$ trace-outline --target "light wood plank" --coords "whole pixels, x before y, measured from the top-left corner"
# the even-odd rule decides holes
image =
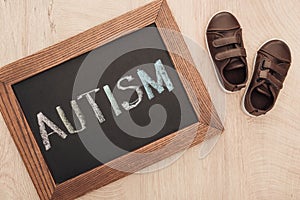
[[[132,175],[89,194],[79,199],[147,199],[206,199],[245,200],[260,199],[272,199],[276,200],[287,199],[296,200],[300,198],[300,105],[299,81],[300,73],[300,44],[299,40],[300,2],[296,0],[285,1],[281,0],[272,1],[248,0],[189,0],[185,1],[167,0],[182,32],[194,40],[204,48],[204,28],[211,15],[220,10],[228,10],[233,12],[238,18],[243,28],[244,40],[248,55],[249,68],[251,69],[255,53],[260,44],[270,38],[276,37],[285,39],[289,44],[293,53],[293,63],[275,108],[266,116],[259,118],[250,118],[243,114],[240,108],[241,92],[231,95],[226,95],[226,105],[225,132],[212,152],[203,160],[198,159],[198,148],[196,147],[188,151],[174,164],[157,172],[140,175]],[[84,0],[77,1],[53,0],[52,7],[50,1],[22,0],[1,0],[0,5],[0,23],[1,27],[0,42],[0,62],[2,66],[83,31],[135,8],[149,2],[149,0],[118,0],[114,1]],[[36,192],[4,122],[0,117],[0,199],[39,199]],[[216,81],[212,75],[209,80]]]

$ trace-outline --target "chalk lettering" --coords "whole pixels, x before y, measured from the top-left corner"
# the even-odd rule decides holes
[[[143,91],[141,90],[139,86],[129,86],[125,87],[121,86],[121,82],[124,80],[127,80],[129,82],[133,81],[135,79],[131,76],[126,76],[122,78],[117,82],[117,88],[121,90],[126,90],[131,89],[135,90],[138,96],[138,97],[135,101],[128,103],[130,102],[124,101],[122,104],[123,108],[128,111],[138,106],[142,100],[143,95]]]
[[[86,122],[84,116],[81,111],[76,101],[74,100],[71,101],[71,106],[75,113],[81,125],[81,129],[77,130],[76,131],[70,122],[67,118],[63,109],[59,106],[56,107],[57,112],[68,131],[68,132],[72,134],[77,133],[79,133],[86,129]]]
[[[103,88],[111,104],[116,116],[118,116],[122,113],[115,98],[108,85],[105,85]]]
[[[105,122],[105,119],[101,111],[98,106],[94,100],[91,95],[91,93],[97,93],[100,89],[98,88],[96,89],[95,89],[80,95],[77,99],[79,100],[83,98],[85,96],[87,100],[91,106],[99,122],[101,123]]]
[[[51,144],[49,138],[49,136],[53,134],[54,133],[58,134],[61,138],[65,139],[67,136],[67,134],[63,131],[56,125],[50,120],[41,112],[37,114],[37,116],[40,132],[42,138],[43,144],[47,152],[51,148]],[[50,133],[47,133],[45,124],[46,125],[54,131]]]
[[[154,95],[151,89],[151,87],[158,91],[158,93],[163,93],[165,85],[170,93],[174,88],[173,84],[169,77],[165,68],[160,59],[154,63],[157,81],[154,81],[144,70],[138,69],[137,73],[146,92],[149,99],[150,100],[154,98]],[[64,139],[67,137],[67,134],[63,131],[55,124],[50,120],[41,112],[36,115],[37,116],[40,132],[41,137],[46,150],[47,151],[51,148],[51,144],[49,140],[49,136],[55,133]],[[56,107],[56,110],[61,120],[66,128],[70,134],[73,134],[83,132],[86,128],[86,122],[85,118],[76,101],[76,100],[71,100],[70,102],[72,109],[75,113],[80,123],[81,127],[80,129],[76,130],[71,123],[67,118],[65,113],[63,109],[59,106]],[[124,91],[127,90],[134,90],[137,94],[138,98],[132,102],[124,101],[121,106],[127,111],[137,107],[141,103],[143,96],[143,92],[140,86],[136,86],[132,85],[128,86],[123,86],[120,84],[124,81],[130,82],[135,79],[131,76],[126,76],[119,79],[117,83],[117,88]],[[82,99],[85,97],[94,112],[95,115],[100,124],[105,122],[105,118],[101,111],[99,107],[92,96],[92,94],[101,91],[97,88],[77,96],[77,101]],[[109,101],[116,116],[119,116],[122,112],[113,93],[108,85],[104,85],[103,89]],[[46,129],[46,125],[54,131],[50,133],[47,133]]]
[[[166,86],[170,93],[174,88],[174,87],[165,69],[163,64],[162,64],[161,60],[157,60],[155,64],[154,64],[156,72],[157,81],[156,82],[143,70],[138,70],[137,73],[139,76],[139,77],[143,84],[149,99],[150,100],[154,98],[154,95],[149,85],[150,85],[161,94],[164,90],[163,86],[163,82],[165,82]]]

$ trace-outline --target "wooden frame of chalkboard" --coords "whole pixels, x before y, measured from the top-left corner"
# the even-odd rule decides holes
[[[197,133],[191,145],[192,146],[202,142],[206,136],[208,129],[210,130],[210,135],[218,134],[223,131],[223,127],[215,110],[211,100],[199,74],[193,63],[189,62],[173,52],[180,52],[186,58],[192,59],[182,36],[167,34],[164,29],[180,32],[176,23],[166,2],[162,0],[158,0],[151,3],[84,32],[80,34],[45,49],[1,68],[0,71],[0,106],[1,112],[34,184],[41,199],[73,199],[91,190],[99,188],[128,175],[129,173],[116,170],[111,168],[107,165],[102,165],[76,177],[59,184],[55,183],[36,141],[28,124],[14,92],[12,85],[52,68],[62,63],[110,42],[133,30],[138,30],[149,25],[154,23],[158,27],[162,38],[168,50],[170,50],[170,55],[175,67],[189,83],[188,87],[183,80],[183,83],[188,95],[191,90],[196,91],[196,99],[190,98],[192,104],[198,117],[199,121],[188,127],[171,134],[134,151],[136,153],[150,152],[160,148],[167,144],[177,135],[184,135],[182,141],[172,145],[167,152],[157,157],[146,156],[141,160],[136,160],[133,154],[129,153],[110,162],[113,164],[118,165],[129,163],[133,170],[137,171],[180,151],[185,147],[185,138],[189,138],[189,130],[196,128]]]

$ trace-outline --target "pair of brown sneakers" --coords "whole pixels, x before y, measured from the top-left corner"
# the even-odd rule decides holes
[[[246,56],[246,51],[244,47],[242,35],[242,30],[238,21],[230,12],[221,12],[213,16],[208,25],[206,32],[206,38],[208,47],[220,85],[223,90],[228,93],[238,91],[245,87],[248,79],[248,70]],[[279,93],[282,87],[291,63],[291,53],[287,44],[281,40],[274,39],[263,44],[258,51],[256,56],[252,78],[243,98],[243,102],[242,103],[244,111],[252,116],[258,116],[266,113],[272,109],[277,99]]]

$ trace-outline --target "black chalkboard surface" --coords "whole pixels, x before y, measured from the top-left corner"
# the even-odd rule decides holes
[[[197,117],[190,103],[184,88],[175,69],[169,54],[155,25],[151,25],[122,37],[101,47],[65,62],[55,67],[13,85],[13,89],[46,162],[56,183],[61,183],[94,168],[141,147],[178,130],[197,122]],[[141,70],[157,82],[157,75],[154,63],[163,63],[166,72],[173,85],[171,89],[166,84],[162,85],[164,89],[161,93],[151,85],[149,86],[154,95],[150,99],[139,74]],[[37,116],[40,112],[45,116],[67,135],[64,139],[57,134],[48,135],[51,148],[46,149],[42,138]],[[58,105],[64,112],[66,117],[74,128],[78,130],[83,127],[70,104],[72,100],[76,102],[85,118],[85,130],[71,135],[57,112]],[[123,77],[128,77],[121,82],[123,87],[134,86],[139,86],[143,94],[140,104],[128,111],[121,106],[124,101],[133,102],[138,98],[138,94],[134,88],[123,90],[117,88],[118,82]],[[99,122],[91,105],[84,94],[90,91],[91,95],[105,119],[103,123]],[[104,88],[109,88],[119,108],[118,113],[112,108],[112,104]],[[54,132],[44,123],[47,133]],[[106,144],[109,139],[111,145]]]

